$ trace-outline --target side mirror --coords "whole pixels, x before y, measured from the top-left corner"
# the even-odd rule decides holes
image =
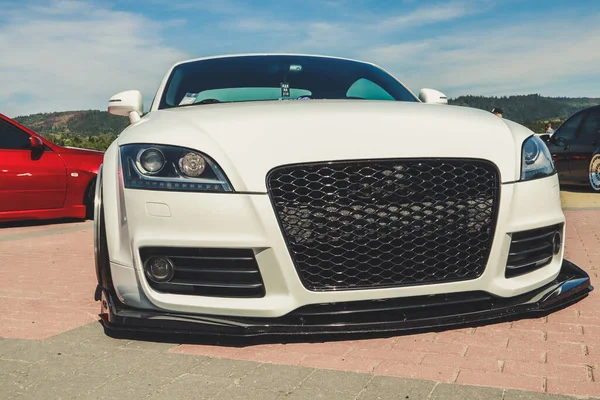
[[[540,137],[539,138],[546,142],[549,142],[550,140],[550,134],[542,134],[538,136]]]
[[[30,141],[30,145],[32,149],[42,149],[44,146],[43,142],[39,137],[35,136],[30,136],[29,141]]]
[[[426,103],[437,104],[448,104],[448,100],[446,96],[442,93],[436,90],[427,88],[423,88],[419,94],[419,98],[422,102]]]
[[[110,114],[129,117],[131,125],[139,121],[143,112],[143,101],[141,92],[137,90],[128,90],[116,94],[109,99],[108,110]]]

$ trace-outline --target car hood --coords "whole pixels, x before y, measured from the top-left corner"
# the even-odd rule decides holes
[[[266,192],[266,174],[276,166],[299,163],[341,160],[396,158],[469,158],[490,160],[498,166],[502,183],[518,180],[520,172],[521,144],[532,132],[522,126],[484,111],[466,107],[404,102],[347,100],[309,100],[305,101],[273,101],[198,105],[150,112],[137,123],[126,128],[118,139],[119,146],[129,143],[149,143],[175,145],[197,149],[213,158],[223,169],[237,191]]]
[[[70,147],[65,147],[61,146],[57,151],[59,152],[60,156],[65,163],[65,164],[69,169],[76,170],[93,174],[97,174],[100,165],[102,165],[104,153],[100,151]]]
[[[73,154],[71,155],[92,156],[103,156],[104,152],[88,149],[79,148],[66,146],[61,146],[61,154],[66,153]]]

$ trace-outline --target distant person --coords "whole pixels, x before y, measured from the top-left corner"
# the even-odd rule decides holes
[[[500,108],[494,108],[491,112],[500,118],[503,118],[503,110]]]
[[[549,134],[553,134],[555,132],[552,128],[552,126],[550,122],[546,124],[545,129],[545,133]]]

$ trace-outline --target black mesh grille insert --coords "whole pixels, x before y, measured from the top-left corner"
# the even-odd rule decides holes
[[[499,178],[497,168],[489,162],[473,160],[404,159],[396,160],[344,162],[312,164],[279,167],[271,171],[267,178],[268,189],[291,255],[303,284],[310,290],[334,290],[399,286],[446,282],[476,278],[483,273],[489,254],[494,233],[499,192]]]

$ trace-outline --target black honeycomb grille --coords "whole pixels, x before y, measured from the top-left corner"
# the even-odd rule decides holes
[[[391,287],[446,282],[476,278],[483,273],[489,255],[496,223],[496,214],[499,192],[499,178],[497,168],[489,162],[474,160],[403,160],[394,160],[321,163],[278,167],[270,172],[267,178],[268,190],[293,260],[303,284],[310,290],[331,290]]]

